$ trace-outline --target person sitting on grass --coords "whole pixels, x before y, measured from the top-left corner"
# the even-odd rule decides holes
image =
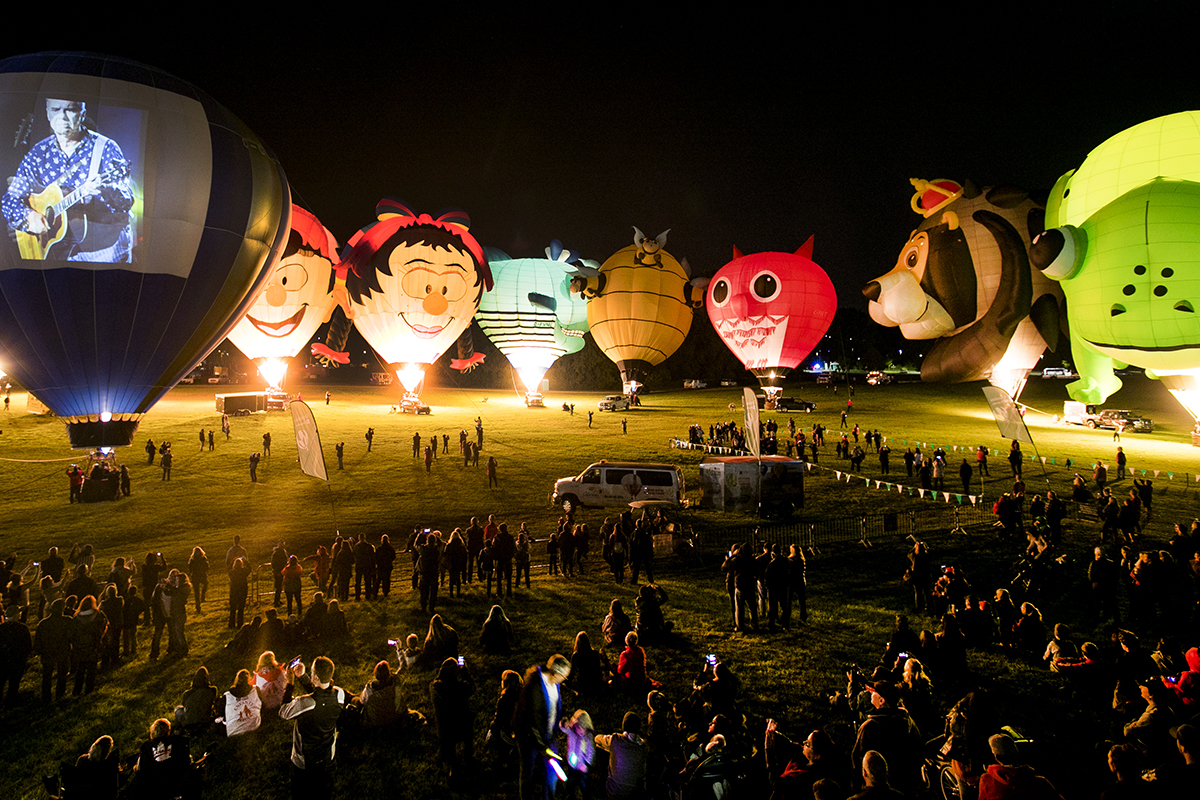
[[[511,623],[500,606],[493,604],[482,627],[479,642],[484,653],[508,655],[511,651],[513,642],[513,632]]]
[[[386,660],[381,660],[375,666],[372,680],[366,684],[357,701],[362,709],[362,726],[367,727],[379,727],[399,722],[406,725],[418,725],[426,720],[420,712],[408,709],[402,697],[401,687]]]
[[[621,733],[595,736],[595,745],[609,753],[608,772],[606,782],[607,797],[611,800],[623,800],[642,797],[647,765],[647,745],[641,737],[642,720],[635,712],[628,712],[623,717]]]
[[[446,659],[451,659],[457,656],[459,652],[459,639],[456,630],[452,627],[445,625],[440,614],[435,614],[431,617],[428,631],[423,646],[421,661],[426,668],[432,668],[443,664]]]
[[[142,745],[135,767],[135,781],[139,796],[150,798],[179,798],[189,796],[193,787],[193,780],[189,741],[186,736],[172,732],[172,725],[168,719],[161,718],[154,721],[150,727],[150,740]]]
[[[641,641],[648,644],[659,643],[671,633],[674,623],[665,620],[662,607],[668,600],[667,594],[658,585],[650,583],[640,587],[635,601],[636,615],[636,630]]]
[[[590,638],[586,631],[579,631],[575,639],[574,648],[571,658],[571,670],[568,682],[577,693],[588,696],[594,696],[608,687],[611,673],[605,654],[593,648],[590,642]]]
[[[174,709],[175,724],[182,729],[196,731],[211,725],[215,717],[214,706],[217,696],[217,691],[210,681],[208,668],[201,666],[195,672],[189,688],[185,693],[180,705]]]
[[[261,697],[263,708],[267,710],[273,710],[280,707],[287,683],[284,667],[276,661],[276,657],[273,651],[268,650],[262,653],[259,658],[255,670],[255,684]]]
[[[625,641],[626,634],[632,630],[633,626],[628,615],[624,611],[621,599],[614,598],[611,603],[609,612],[602,624],[602,630],[606,644],[612,646],[618,646]]]
[[[1012,738],[1005,734],[996,734],[989,738],[989,744],[997,763],[990,766],[980,778],[978,800],[1005,800],[1009,798],[1026,800],[1055,799],[1061,800],[1061,795],[1046,778],[1036,774],[1033,769],[1024,763]]]
[[[662,684],[648,677],[645,651],[638,643],[638,634],[631,630],[625,637],[626,648],[620,655],[617,670],[617,675],[621,688],[636,693],[659,687]]]
[[[253,682],[252,673],[247,669],[238,670],[234,684],[224,695],[224,715],[226,734],[230,738],[256,730],[261,726],[262,697]]]

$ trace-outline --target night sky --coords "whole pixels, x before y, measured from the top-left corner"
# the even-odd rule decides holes
[[[795,249],[815,233],[815,260],[831,274],[842,304],[866,309],[860,286],[891,267],[918,218],[908,207],[912,176],[1016,184],[1042,195],[1105,138],[1144,119],[1197,107],[1195,49],[1183,45],[1193,20],[1146,2],[1135,13],[1104,3],[1087,5],[1086,15],[985,8],[929,5],[890,19],[871,15],[862,4],[838,12],[801,8],[781,16],[686,13],[676,17],[612,10],[601,20],[547,21],[517,9],[482,19],[464,6],[421,11],[384,7],[358,16],[316,11],[189,20],[169,33],[131,18],[99,38],[74,31],[46,46],[7,39],[0,56],[46,49],[83,49],[125,56],[162,68],[198,85],[230,109],[275,150],[288,176],[296,202],[314,212],[341,241],[372,219],[376,200],[392,194],[429,213],[453,205],[469,212],[477,239],[515,256],[538,254],[553,237],[599,261],[632,241],[632,225],[652,236],[669,227],[668,251],[689,261],[696,275],[711,275],[730,259],[733,244],[745,252]]]

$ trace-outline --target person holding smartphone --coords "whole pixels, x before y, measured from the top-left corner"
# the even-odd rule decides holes
[[[312,680],[306,679],[304,665],[296,658],[287,670],[287,686],[279,713],[282,719],[294,721],[291,753],[292,775],[292,792],[295,797],[328,798],[332,796],[333,778],[336,756],[337,730],[336,723],[349,698],[348,692],[332,683],[335,665],[328,657],[316,657],[312,664]],[[294,697],[297,680],[308,692],[298,697]]]

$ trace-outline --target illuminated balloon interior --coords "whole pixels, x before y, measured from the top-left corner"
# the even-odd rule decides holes
[[[287,371],[288,363],[287,359],[275,358],[270,358],[262,360],[258,367],[258,372],[268,383],[269,388],[273,389],[277,389],[281,387]]]
[[[407,392],[416,393],[424,378],[424,370],[419,364],[405,364],[395,372],[401,384]]]

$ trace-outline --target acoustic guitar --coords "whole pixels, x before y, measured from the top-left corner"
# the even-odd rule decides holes
[[[16,231],[18,246],[21,258],[28,260],[45,260],[53,247],[66,240],[67,244],[58,250],[68,252],[71,245],[78,245],[82,251],[94,251],[112,244],[99,241],[110,237],[115,226],[118,232],[125,227],[125,222],[118,226],[110,224],[89,224],[87,214],[79,210],[72,212],[72,208],[85,198],[82,187],[64,195],[62,188],[57,182],[29,196],[30,207],[45,218],[48,228],[40,235],[22,231]],[[98,176],[102,186],[109,186],[129,176],[129,161],[114,161],[113,165]]]

